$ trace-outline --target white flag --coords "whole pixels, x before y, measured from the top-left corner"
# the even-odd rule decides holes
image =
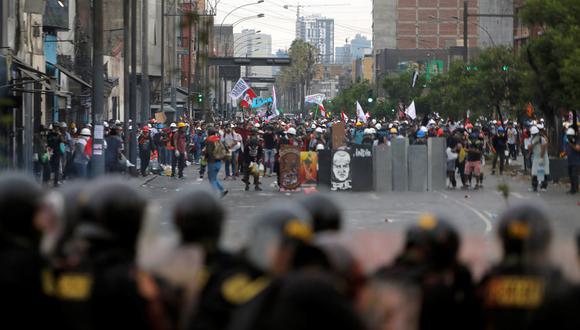
[[[280,113],[277,108],[277,98],[275,88],[275,86],[272,86],[272,108],[271,106],[272,114],[266,119],[271,120],[279,116],[280,114]]]
[[[419,74],[418,70],[416,68],[413,74],[412,83],[412,87],[415,87]]]
[[[247,90],[251,88],[250,87],[241,77],[236,84],[234,86],[230,94],[230,96],[233,100],[237,101],[240,97],[242,97]]]
[[[405,113],[407,116],[414,120],[415,118],[416,120],[416,110],[415,105],[413,100],[412,103],[406,108]]]
[[[365,113],[362,108],[362,107],[358,101],[356,103],[356,108],[357,118],[359,122],[366,123],[367,121],[367,119]]]

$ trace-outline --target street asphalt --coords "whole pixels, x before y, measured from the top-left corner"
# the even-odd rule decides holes
[[[390,260],[400,249],[405,228],[414,222],[421,213],[429,212],[442,215],[458,228],[463,237],[462,258],[479,274],[500,255],[495,232],[499,214],[509,205],[520,203],[538,203],[549,209],[554,235],[552,250],[552,259],[563,267],[570,276],[580,278],[579,266],[574,244],[574,237],[580,229],[580,195],[570,196],[565,193],[568,187],[564,184],[551,184],[547,192],[539,193],[529,192],[530,182],[529,177],[507,171],[502,177],[491,175],[487,167],[483,190],[446,190],[420,193],[410,192],[374,193],[330,192],[342,209],[344,216],[344,229],[339,241],[349,246],[362,260],[363,264],[369,271]],[[227,213],[222,245],[228,249],[235,250],[243,246],[251,229],[254,220],[259,213],[273,203],[304,196],[305,192],[280,192],[271,185],[275,177],[262,177],[263,191],[244,191],[244,185],[239,179],[224,181],[223,170],[219,177],[229,193],[223,200]],[[176,179],[163,176],[151,176],[132,180],[154,202],[152,209],[156,215],[151,218],[149,238],[153,240],[147,245],[151,255],[162,258],[162,251],[175,244],[176,238],[169,218],[173,197],[190,186],[209,185],[207,177],[202,181],[198,180],[198,167],[193,165],[185,169],[186,179]],[[506,183],[511,190],[507,202],[497,188],[500,183]]]

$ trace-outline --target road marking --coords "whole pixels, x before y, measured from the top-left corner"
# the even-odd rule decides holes
[[[525,197],[521,194],[516,192],[513,192],[509,194],[519,199],[526,199],[526,197]]]
[[[467,208],[474,213],[484,222],[485,226],[485,234],[487,234],[491,232],[493,227],[491,222],[486,216],[476,209],[470,205],[464,202],[454,199],[450,200],[454,202],[461,206],[463,206]],[[447,199],[447,195],[440,193],[446,199]]]

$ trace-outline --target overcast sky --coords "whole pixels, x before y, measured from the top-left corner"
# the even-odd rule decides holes
[[[295,36],[296,8],[298,0],[264,0],[264,2],[239,9],[229,15],[223,24],[232,24],[242,18],[264,13],[265,18],[254,19],[239,23],[234,28],[235,34],[243,29],[252,29],[259,30],[263,33],[272,35],[272,48],[274,53],[278,49],[288,49]],[[335,20],[335,47],[342,46],[347,37],[350,41],[358,32],[371,40],[372,12],[371,0],[303,0],[299,3],[305,7],[300,9],[301,16],[318,14]],[[216,24],[220,24],[227,14],[240,5],[257,2],[257,0],[221,0],[217,8]],[[293,6],[288,9],[283,9],[284,5]]]

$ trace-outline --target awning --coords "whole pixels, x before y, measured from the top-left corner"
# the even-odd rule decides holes
[[[51,63],[47,61],[46,63],[54,67],[67,76],[78,83],[90,89],[92,89],[92,85],[85,81],[81,78],[72,72],[68,70],[62,66],[58,64]]]
[[[175,109],[169,105],[164,105],[164,107],[163,111],[166,113],[175,113],[176,111],[176,109]],[[153,111],[158,112],[161,110],[161,106],[158,104],[154,105],[151,105],[151,110],[155,110]]]
[[[13,64],[17,67],[18,70],[26,76],[42,84],[45,89],[50,91],[54,91],[50,83],[51,79],[47,74],[38,70],[34,69],[34,68],[15,57],[12,57]]]

